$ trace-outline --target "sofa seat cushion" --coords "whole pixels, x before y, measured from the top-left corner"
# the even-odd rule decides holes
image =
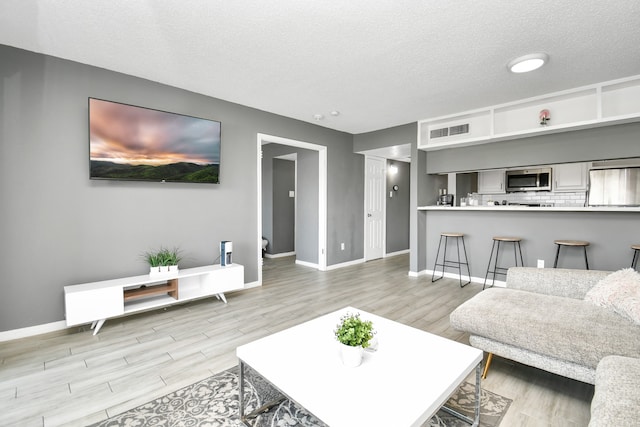
[[[640,359],[617,356],[608,356],[601,360],[596,369],[596,378],[595,391],[591,406],[591,419],[589,427],[631,426],[639,424],[637,411],[640,406]]]
[[[614,354],[640,358],[640,327],[627,319],[607,309],[590,304],[586,301],[506,288],[490,288],[480,293],[464,303],[451,313],[450,320],[453,328],[534,352],[586,366],[595,369],[599,361],[607,355]]]

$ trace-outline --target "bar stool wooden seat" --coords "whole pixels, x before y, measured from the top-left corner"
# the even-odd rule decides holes
[[[583,247],[585,261],[586,269],[589,270],[589,266],[586,247],[590,245],[590,242],[586,241],[572,240],[555,240],[553,243],[557,245],[557,249],[554,264],[554,268],[558,267],[557,266],[561,247]]]
[[[471,276],[468,261],[464,239],[464,234],[457,232],[443,232],[440,234],[440,238],[432,275],[432,283],[444,277],[444,268],[457,268],[459,277],[459,283],[461,288],[470,283]],[[456,241],[457,255],[457,259],[448,259],[447,255],[448,239],[453,237]],[[467,270],[469,281],[463,284],[462,281],[462,266],[465,265]],[[440,251],[442,244],[444,238],[444,250],[441,264],[438,262]],[[460,253],[460,241],[462,241],[463,252],[464,256],[464,261],[461,260]],[[436,271],[438,266],[442,267],[440,277],[435,278]]]
[[[483,291],[485,288],[489,274],[492,274],[492,279],[491,286],[493,286],[497,274],[506,275],[509,267],[497,266],[501,243],[513,243],[515,266],[518,266],[518,254],[519,252],[520,266],[524,266],[520,242],[523,240],[519,237],[506,237],[498,236],[494,237],[487,269],[483,286]],[[494,253],[495,250],[495,258],[493,268],[491,271],[491,263]]]
[[[638,261],[640,248],[640,244],[633,244],[635,245],[631,245],[631,249],[635,250],[634,251],[633,260],[632,258],[631,268],[637,269],[636,268]]]

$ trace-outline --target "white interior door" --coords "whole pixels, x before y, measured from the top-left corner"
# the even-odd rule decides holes
[[[384,257],[385,235],[385,193],[386,181],[385,172],[386,168],[384,159],[366,156],[365,162],[365,260],[370,260]]]

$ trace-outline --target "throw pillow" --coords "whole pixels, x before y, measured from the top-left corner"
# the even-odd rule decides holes
[[[615,272],[608,275],[597,283],[592,289],[586,293],[585,300],[598,306],[612,309],[617,313],[631,320],[635,323],[640,324],[640,274],[631,268],[627,268]]]

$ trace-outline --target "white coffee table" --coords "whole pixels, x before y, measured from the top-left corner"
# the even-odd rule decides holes
[[[252,415],[244,415],[244,369],[247,364],[285,395],[331,427],[376,426],[419,426],[432,417],[445,403],[469,374],[476,369],[476,391],[475,420],[449,410],[454,415],[461,417],[474,426],[479,425],[481,363],[483,354],[481,350],[410,327],[351,307],[347,307],[239,347],[236,352],[240,365],[240,417],[247,426]],[[363,320],[372,320],[378,341],[377,352],[365,352],[363,364],[353,369],[343,366],[338,343],[333,334],[341,316],[347,313],[360,313]]]

